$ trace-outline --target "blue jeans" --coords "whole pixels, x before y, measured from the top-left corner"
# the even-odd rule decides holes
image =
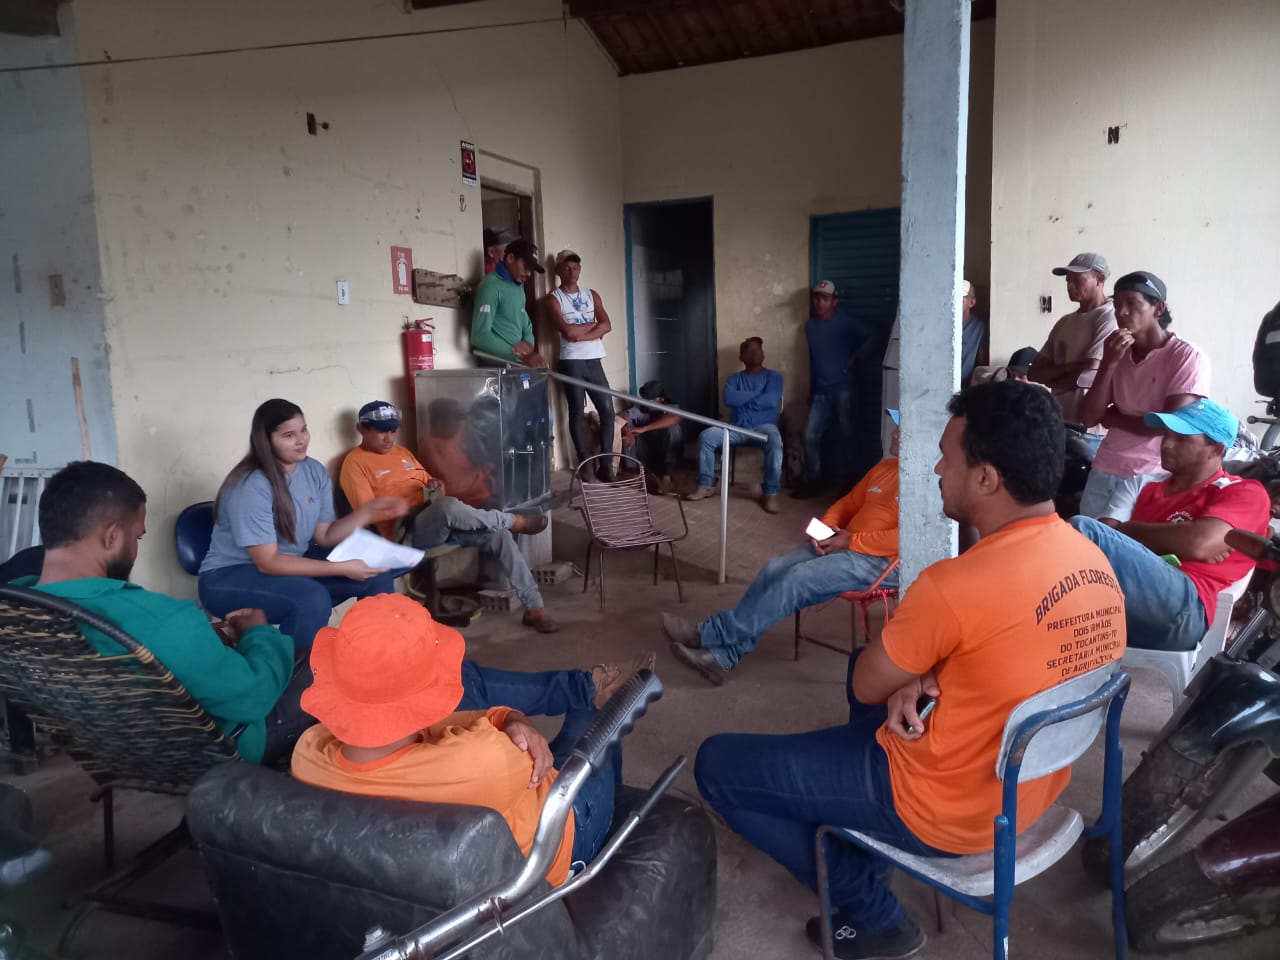
[[[698,625],[701,642],[724,669],[733,669],[744,656],[754,650],[762,633],[774,624],[804,608],[830,600],[845,591],[867,589],[885,570],[892,558],[868,556],[848,550],[841,550],[819,557],[811,546],[804,546],[768,561],[734,607],[717,613]],[[898,574],[896,570],[882,582],[886,589],[898,588]]]
[[[456,710],[478,710],[498,706],[508,706],[528,716],[564,716],[560,731],[549,744],[557,770],[561,769],[597,712],[593,702],[597,691],[589,673],[579,670],[564,670],[535,673],[514,672],[481,667],[469,660],[463,660],[461,674],[464,692]],[[621,750],[616,748],[610,753],[606,767],[585,780],[574,802],[575,832],[572,855],[574,861],[590,862],[603,844],[613,820],[615,786],[621,779]]]
[[[476,547],[484,554],[495,557],[523,606],[528,610],[542,608],[544,603],[528,564],[509,531],[515,519],[514,514],[493,510],[476,509],[450,496],[443,496],[420,512],[414,520],[409,542],[418,549],[428,549],[452,540],[463,545]]]
[[[885,707],[853,703],[849,724],[796,735],[721,734],[709,738],[699,747],[694,774],[700,793],[739,835],[772,857],[809,889],[816,889],[815,837],[818,826],[825,824],[853,828],[912,853],[931,855],[943,853],[917,839],[895,812],[886,755],[874,736],[887,717]],[[848,920],[873,932],[888,932],[903,924],[905,913],[889,887],[890,866],[849,844],[831,843],[828,864],[832,905]]]
[[[1144,649],[1173,651],[1194,649],[1203,638],[1208,628],[1206,611],[1190,578],[1134,539],[1109,526],[1085,516],[1076,516],[1069,520],[1072,526],[1099,546],[1109,561],[1124,595],[1128,646]]]
[[[730,447],[745,446],[765,450],[762,491],[765,495],[776,494],[780,487],[783,458],[783,441],[778,427],[771,423],[749,428],[754,431],[766,434],[768,438],[764,443],[735,432],[730,433]],[[717,461],[723,445],[724,431],[718,428],[706,428],[699,435],[699,468],[697,482],[700,487],[709,488],[713,486]]]
[[[822,450],[824,435],[834,419],[840,428],[842,445],[847,446],[851,441],[853,434],[851,402],[851,390],[845,389],[835,393],[814,393],[810,400],[810,408],[804,434],[805,478],[809,483],[819,483],[822,478]]]
[[[201,605],[219,618],[239,608],[262,609],[270,623],[277,624],[281,632],[292,638],[297,649],[310,648],[319,629],[328,625],[333,607],[351,598],[360,598],[394,592],[394,582],[405,570],[391,570],[361,582],[340,576],[327,577],[277,576],[262,573],[253,563],[225,567],[199,574],[198,592]],[[323,558],[328,551],[313,546],[306,555],[311,558]]]

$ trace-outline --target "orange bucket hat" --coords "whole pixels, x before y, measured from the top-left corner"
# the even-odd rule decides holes
[[[394,593],[361,599],[349,610],[337,628],[325,627],[318,632],[310,655],[314,683],[302,694],[301,706],[342,741],[360,747],[384,746],[438,722],[454,711],[462,697],[461,664],[466,643],[459,632],[436,622],[427,610],[406,596]]]

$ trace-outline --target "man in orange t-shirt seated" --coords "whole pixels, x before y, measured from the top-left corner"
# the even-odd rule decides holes
[[[1004,726],[1016,704],[1064,680],[1120,659],[1125,645],[1124,598],[1104,553],[1055,514],[1052,499],[1062,476],[1065,438],[1061,414],[1054,398],[1036,385],[1005,380],[974,386],[952,398],[937,467],[945,515],[976,527],[982,539],[961,556],[932,564],[912,583],[882,635],[850,661],[850,723],[805,734],[778,736],[728,734],[711,737],[700,747],[694,773],[702,795],[736,832],[777,860],[810,889],[816,884],[815,835],[819,823],[855,829],[920,855],[971,854],[992,850],[994,817],[1001,808],[1001,784],[994,773]],[[903,959],[922,949],[925,936],[889,890],[889,866],[858,849],[838,844],[829,859],[836,957]],[[1024,830],[1053,803],[1070,779],[1066,770],[1019,785],[1017,830]],[[936,709],[923,721],[915,709],[922,692],[936,698]],[[817,943],[821,923],[813,917],[806,932]]]
[[[529,854],[542,808],[556,779],[556,767],[562,765],[594,716],[594,710],[570,712],[556,738],[549,744],[521,713],[506,707],[454,713],[463,695],[461,672],[465,642],[459,632],[435,622],[424,608],[401,594],[387,594],[356,602],[337,628],[321,628],[311,651],[314,684],[302,694],[302,707],[320,722],[301,735],[292,757],[292,773],[298,780],[316,786],[359,795],[489,807],[503,816],[523,854]],[[615,782],[620,778],[621,752],[613,750],[609,762],[583,783],[546,880],[556,886],[564,881],[574,860],[591,861],[602,845],[613,818]]]
[[[844,591],[867,590],[896,559],[898,552],[898,410],[885,411],[896,425],[891,435],[889,455],[870,470],[850,492],[831,506],[821,520],[836,533],[823,541],[811,539],[809,544],[768,561],[734,607],[717,612],[699,624],[664,612],[660,622],[676,659],[718,686],[743,657],[754,650],[762,634],[774,624],[807,607],[833,599]],[[899,586],[896,567],[881,583],[888,590]]]
[[[528,515],[473,508],[455,497],[445,481],[430,474],[407,448],[395,443],[401,420],[399,410],[391,403],[373,400],[359,410],[357,427],[362,443],[345,456],[340,473],[340,485],[353,510],[378,497],[395,496],[405,500],[411,510],[422,507],[409,521],[409,541],[416,549],[429,549],[451,540],[474,547],[495,558],[525,609],[522,622],[541,633],[554,633],[559,627],[545,612],[543,599],[528,564],[513,538],[513,534],[541,532],[547,525],[547,518],[540,514]],[[379,532],[388,537],[393,536],[395,520],[380,525]],[[424,508],[429,492],[432,499]]]

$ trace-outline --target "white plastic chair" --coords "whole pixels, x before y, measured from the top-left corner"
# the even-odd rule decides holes
[[[1121,662],[1126,668],[1141,668],[1157,671],[1163,675],[1170,687],[1174,709],[1181,704],[1187,686],[1207,661],[1224,649],[1234,604],[1244,593],[1252,576],[1252,571],[1219,593],[1213,618],[1204,637],[1195,649],[1182,651],[1166,651],[1127,647]]]
[[[1003,784],[1002,810],[994,819],[993,852],[947,858],[913,855],[852,829],[823,825],[816,832],[817,881],[824,959],[833,960],[826,846],[831,839],[853,844],[993,919],[993,959],[1007,960],[1010,909],[1015,886],[1043,872],[1068,853],[1080,836],[1108,836],[1113,858],[1121,851],[1120,813],[1122,768],[1119,722],[1130,679],[1114,662],[1048,689],[1020,703],[1008,717],[994,771]],[[1016,837],[1018,784],[1067,768],[1089,748],[1102,727],[1105,715],[1106,727],[1102,813],[1096,824],[1087,828],[1079,811],[1056,803]],[[1118,864],[1111,870],[1112,912],[1117,960],[1125,960],[1127,944],[1122,867]]]

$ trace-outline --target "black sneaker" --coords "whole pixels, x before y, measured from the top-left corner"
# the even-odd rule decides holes
[[[907,916],[897,930],[885,933],[876,933],[861,931],[837,913],[832,917],[834,955],[841,960],[899,960],[913,956],[922,949],[926,941],[925,935],[911,917]],[[811,942],[821,950],[821,927],[820,918],[816,916],[809,919],[806,925],[806,933]]]

